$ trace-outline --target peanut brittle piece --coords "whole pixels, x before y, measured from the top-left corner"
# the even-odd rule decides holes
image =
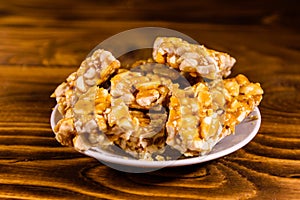
[[[226,108],[224,125],[223,130],[224,134],[228,135],[229,134],[234,133],[236,125],[243,121],[253,110],[257,106],[258,106],[262,99],[263,91],[259,83],[254,83],[250,82],[246,76],[240,74],[235,77],[223,80],[224,86],[224,92],[226,100]]]
[[[87,57],[81,64],[78,70],[70,75],[65,82],[59,85],[51,97],[55,97],[58,104],[58,110],[63,116],[62,122],[56,125],[55,130],[56,137],[61,144],[70,146],[74,145],[76,149],[82,150],[86,149],[88,145],[86,145],[82,142],[74,141],[82,136],[79,133],[89,132],[98,128],[97,123],[92,117],[88,115],[94,111],[94,102],[97,84],[101,84],[108,79],[110,75],[120,67],[120,62],[116,59],[113,56],[110,52],[100,49],[94,52],[91,57]],[[69,129],[69,137],[67,137],[68,133]],[[82,137],[80,141],[84,141]]]
[[[174,68],[178,69],[183,72],[187,72],[194,76],[199,76],[211,79],[215,79],[219,76],[227,77],[231,73],[231,69],[236,61],[235,59],[226,53],[219,52],[214,50],[208,49],[202,45],[192,44],[185,41],[180,38],[170,37],[158,37],[155,41],[153,47],[153,57],[156,62],[164,64],[165,63]]]
[[[235,126],[245,119],[261,101],[262,97],[263,91],[259,83],[251,83],[245,76],[241,74],[233,78],[223,80],[226,103],[224,118],[218,117],[216,112],[213,111],[213,103],[212,96],[206,82],[200,82],[192,87],[197,100],[196,105],[193,99],[188,99],[190,107],[187,106],[180,102],[182,98],[178,98],[175,96],[171,96],[169,116],[166,126],[168,131],[167,144],[178,150],[186,156],[202,155],[210,152],[217,142],[226,136],[234,133],[235,129]],[[192,107],[198,107],[198,113],[192,113]],[[198,123],[195,120],[195,116],[198,116]],[[198,127],[193,127],[196,123]],[[187,130],[191,130],[186,134]],[[185,111],[189,108],[188,112]]]

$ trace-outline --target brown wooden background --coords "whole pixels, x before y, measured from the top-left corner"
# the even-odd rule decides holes
[[[0,0],[0,198],[13,199],[166,199],[300,199],[300,27],[300,7],[297,1],[240,1],[236,0],[222,1],[175,1],[117,0],[107,1],[87,0],[83,1],[67,0],[56,1],[22,0]],[[49,124],[50,113],[55,101],[49,97],[58,84],[76,69],[91,49],[104,39],[125,30],[145,26],[156,26],[174,29],[190,36],[208,47],[228,52],[238,60],[232,74],[245,73],[250,80],[260,82],[265,91],[264,99],[260,107],[262,115],[262,124],[258,135],[247,146],[225,157],[198,165],[176,168],[167,168],[147,174],[132,174],[116,171],[105,166],[94,159],[81,155],[71,148],[63,147],[55,140]]]

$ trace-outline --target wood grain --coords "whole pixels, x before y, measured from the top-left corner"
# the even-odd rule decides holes
[[[193,199],[300,199],[300,193],[300,64],[299,10],[296,1],[255,1],[247,2],[231,0],[225,3],[220,1],[193,1],[184,4],[180,1],[139,1],[135,0],[119,1],[63,1],[12,0],[0,3],[0,183],[0,198],[7,199]],[[158,26],[174,29],[185,33],[206,46],[231,53],[238,61],[232,72],[232,76],[241,73],[245,74],[251,81],[260,82],[265,92],[260,108],[262,116],[262,123],[258,135],[245,147],[225,157],[209,162],[191,166],[163,169],[149,173],[139,174],[120,172],[110,168],[92,158],[87,157],[70,148],[61,146],[55,139],[49,123],[50,113],[56,102],[49,97],[54,90],[71,72],[75,71],[90,50],[106,38],[125,30],[143,26]]]

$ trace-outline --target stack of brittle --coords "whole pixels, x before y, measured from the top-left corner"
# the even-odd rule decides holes
[[[163,160],[174,159],[166,152],[175,151],[184,156],[195,156],[207,154],[211,151],[215,144],[227,135],[234,134],[236,125],[243,121],[262,100],[263,91],[259,83],[252,83],[242,74],[232,78],[227,78],[236,60],[228,54],[208,49],[201,45],[191,44],[179,38],[169,37],[158,37],[155,41],[153,47],[153,58],[136,62],[129,67],[125,67],[109,52],[102,49],[96,50],[91,57],[85,59],[78,70],[70,75],[65,82],[58,86],[52,96],[56,98],[59,111],[63,117],[56,125],[54,130],[57,140],[63,145],[72,146],[81,151],[94,147],[104,148],[114,145],[138,159],[153,160]]]

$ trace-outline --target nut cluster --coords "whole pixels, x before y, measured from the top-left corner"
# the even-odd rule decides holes
[[[158,37],[154,43],[153,57],[156,62],[161,63],[168,63],[169,66],[178,69],[183,72],[187,72],[194,76],[199,76],[207,78],[215,79],[218,75],[226,77],[231,73],[231,69],[236,61],[234,58],[225,53],[212,50],[208,49],[202,45],[191,44],[185,41],[180,38],[168,37]]]

